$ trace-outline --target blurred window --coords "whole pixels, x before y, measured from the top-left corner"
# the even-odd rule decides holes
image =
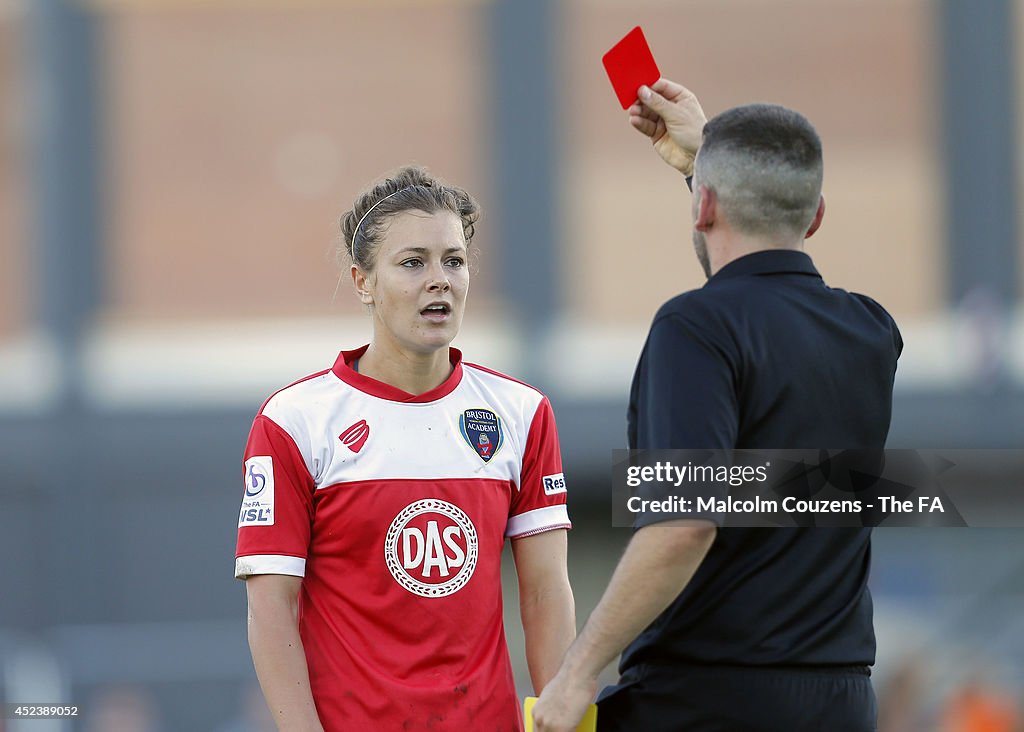
[[[482,3],[403,3],[399,14],[391,4],[362,3],[97,2],[103,14],[109,265],[109,320],[299,317],[360,312],[345,265],[336,301],[331,301],[339,275],[333,251],[341,242],[338,219],[368,183],[408,162],[422,164],[444,180],[466,187],[482,204],[485,212],[477,231],[482,262],[471,307],[487,307],[493,276],[487,267],[491,202],[488,191],[484,46]]]
[[[0,343],[26,331],[31,315],[31,290],[28,285],[31,277],[30,250],[28,246],[31,196],[29,118],[31,102],[26,91],[26,76],[23,64],[27,51],[25,5],[23,1],[0,0]]]

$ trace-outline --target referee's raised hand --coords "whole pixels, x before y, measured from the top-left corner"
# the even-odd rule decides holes
[[[628,109],[631,126],[650,138],[656,151],[667,163],[687,176],[692,175],[695,157],[701,142],[706,117],[697,98],[690,90],[675,82],[661,78],[650,87],[642,86],[639,91],[639,100]]]

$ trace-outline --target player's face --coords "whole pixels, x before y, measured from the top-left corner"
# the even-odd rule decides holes
[[[375,269],[365,282],[373,307],[375,341],[386,339],[402,350],[417,353],[429,353],[448,346],[460,330],[469,283],[467,247],[460,217],[448,211],[429,214],[417,211],[406,211],[391,218],[377,251]]]

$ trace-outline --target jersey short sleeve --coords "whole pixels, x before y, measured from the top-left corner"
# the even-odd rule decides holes
[[[235,569],[235,576],[242,579],[255,574],[277,574],[303,576],[310,541],[313,510],[313,480],[293,439],[280,425],[261,413],[254,421],[244,454],[243,477],[244,488],[239,517]]]
[[[520,484],[511,501],[506,536],[513,538],[519,538],[559,528],[571,528],[566,507],[567,487],[563,472],[560,450],[554,416],[549,400],[545,396],[540,402],[531,422],[524,451]]]

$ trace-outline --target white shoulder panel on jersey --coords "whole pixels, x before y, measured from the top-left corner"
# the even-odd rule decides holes
[[[333,410],[338,408],[340,393],[349,388],[338,380],[329,370],[295,383],[275,393],[264,406],[262,413],[289,434],[295,443],[311,476],[317,484],[328,462],[324,437],[332,421]]]
[[[482,387],[501,395],[502,400],[512,403],[519,403],[525,411],[529,412],[531,419],[544,396],[540,391],[533,387],[508,376],[475,364],[463,362],[464,379],[480,383]]]
[[[457,388],[434,402],[397,402],[367,394],[342,381],[330,370],[282,389],[267,402],[262,413],[290,434],[318,488],[347,482],[394,479],[498,479],[519,485],[522,462],[532,421],[544,396],[532,387],[473,365],[464,364],[463,376]],[[490,430],[481,438],[480,429]]]

